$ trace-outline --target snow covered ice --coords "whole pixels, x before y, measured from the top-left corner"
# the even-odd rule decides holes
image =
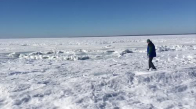
[[[142,36],[135,37],[131,36],[107,37],[61,38],[51,39],[53,38],[43,39],[0,39],[0,109],[196,109],[196,35],[173,35],[171,36]],[[157,56],[153,61],[158,70],[149,72],[145,71],[148,67],[146,49],[147,44],[145,39],[151,39],[156,46]]]

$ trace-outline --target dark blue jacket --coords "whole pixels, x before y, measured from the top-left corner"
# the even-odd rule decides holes
[[[154,45],[151,41],[148,45],[147,50],[147,55],[150,57],[156,57],[156,50]]]

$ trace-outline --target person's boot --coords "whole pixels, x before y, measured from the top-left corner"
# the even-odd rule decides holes
[[[155,68],[153,68],[152,71],[157,71],[157,69]]]
[[[150,71],[151,69],[152,68],[148,68],[147,71]]]

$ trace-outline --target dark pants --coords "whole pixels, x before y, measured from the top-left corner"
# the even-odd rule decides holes
[[[149,57],[149,70],[151,68],[156,69],[153,63],[152,64],[153,57]]]

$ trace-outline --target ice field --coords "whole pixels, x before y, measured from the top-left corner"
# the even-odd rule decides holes
[[[130,36],[108,37],[93,37],[71,38],[55,38],[19,39],[0,39],[0,109],[196,109],[196,35],[173,35],[171,36]],[[156,47],[157,56],[153,61],[158,70],[156,71],[145,71],[148,67],[148,60],[146,52],[147,42],[146,44],[146,39],[151,39]]]

